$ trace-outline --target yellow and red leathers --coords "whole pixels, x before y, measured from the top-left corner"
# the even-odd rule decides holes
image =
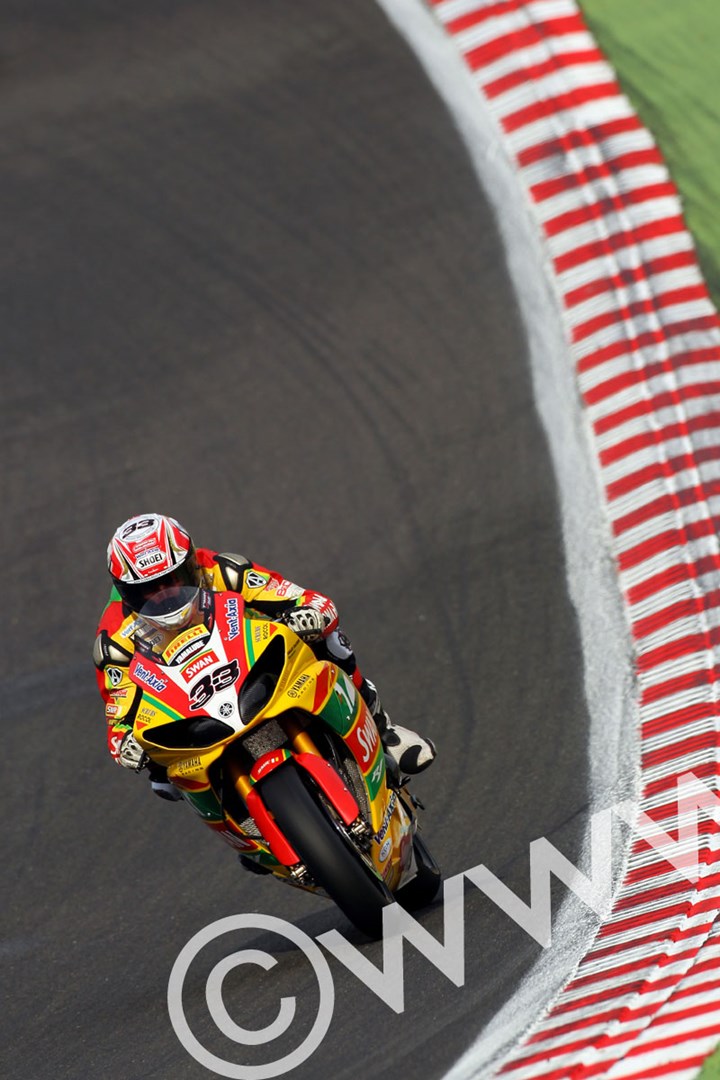
[[[213,552],[209,549],[197,548],[195,552],[202,586],[217,592],[234,591],[242,594],[244,600],[255,609],[271,617],[278,617],[295,607],[313,607],[325,617],[326,625],[321,642],[311,646],[321,656],[325,648],[333,660],[346,670],[358,688],[363,689],[363,679],[357,667],[349,642],[337,632],[338,616],[334,603],[322,594],[301,588],[280,575],[238,555]],[[93,653],[99,689],[105,703],[110,753],[117,762],[120,745],[125,735],[131,731],[141,692],[128,676],[128,668],[134,652],[134,637],[139,631],[146,640],[162,646],[173,634],[154,628],[124,605],[114,588],[99,624]]]

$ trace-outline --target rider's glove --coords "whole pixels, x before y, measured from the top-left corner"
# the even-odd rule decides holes
[[[283,615],[282,620],[286,625],[305,641],[311,642],[320,640],[326,627],[326,619],[317,609],[309,606],[295,608]]]
[[[135,738],[132,732],[128,732],[124,737],[121,743],[118,755],[118,761],[124,767],[139,772],[145,767],[148,761],[148,756]]]

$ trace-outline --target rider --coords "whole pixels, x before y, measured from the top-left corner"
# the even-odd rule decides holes
[[[99,689],[105,703],[109,751],[118,764],[139,772],[148,759],[131,732],[142,692],[128,676],[137,636],[151,645],[166,644],[172,634],[198,617],[194,602],[188,602],[187,588],[208,590],[239,592],[251,607],[287,625],[308,643],[319,659],[330,660],[343,669],[350,677],[374,717],[384,747],[403,773],[416,774],[432,763],[436,753],[432,741],[391,723],[373,684],[361,675],[349,640],[338,628],[338,614],[332,601],[321,594],[303,588],[240,555],[219,553],[206,548],[195,548],[188,532],[173,518],[151,513],[132,517],[117,528],[108,545],[107,564],[114,585],[99,624],[93,652]],[[149,771],[153,792],[171,801],[182,797],[168,780],[165,768],[149,762]],[[183,602],[178,608],[179,591]]]

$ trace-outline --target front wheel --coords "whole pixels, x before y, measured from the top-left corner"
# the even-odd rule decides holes
[[[341,823],[335,820],[305,783],[295,766],[287,764],[273,772],[260,782],[259,789],[263,802],[317,884],[323,888],[355,926],[370,937],[379,937],[382,932],[382,909],[395,901],[391,891],[366,858],[355,846]]]

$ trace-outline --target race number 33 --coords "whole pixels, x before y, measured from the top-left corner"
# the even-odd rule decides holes
[[[223,690],[232,685],[239,677],[239,668],[237,660],[232,660],[231,662],[216,669],[199,680],[190,690],[190,709],[194,710],[202,708],[209,702],[216,692]]]

